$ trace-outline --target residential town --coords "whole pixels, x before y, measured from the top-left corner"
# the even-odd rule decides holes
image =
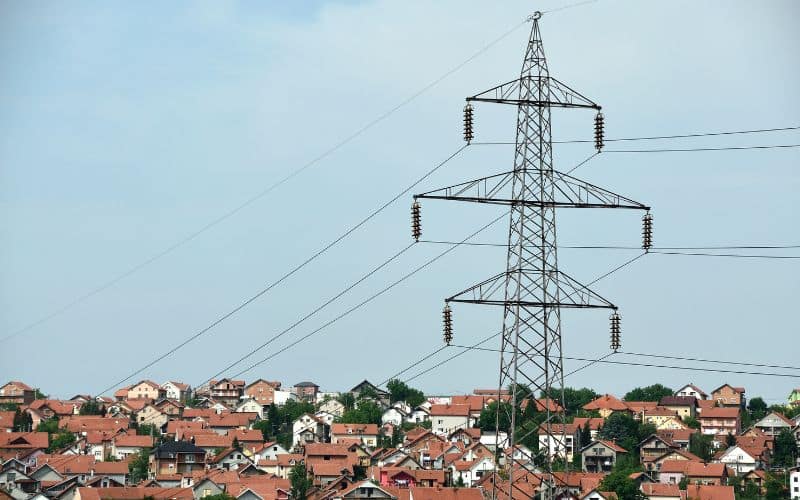
[[[476,389],[470,394],[428,396],[395,379],[382,388],[364,379],[346,392],[325,392],[314,382],[303,381],[286,388],[280,381],[222,379],[194,389],[182,382],[144,380],[116,391],[111,397],[78,394],[67,400],[53,399],[19,380],[0,385],[0,499],[37,500],[232,498],[250,500],[305,498],[312,500],[376,498],[414,500],[437,499],[466,500],[507,499],[513,477],[512,498],[534,498],[550,487],[553,498],[583,500],[642,498],[665,500],[757,498],[800,498],[800,388],[792,390],[783,404],[768,406],[761,397],[748,398],[745,388],[724,383],[708,392],[690,383],[674,390],[659,384],[634,389],[625,395],[597,394],[591,389],[564,388],[563,399],[528,394],[521,399],[522,416],[515,425],[531,430],[510,447],[506,436],[510,424],[496,419],[500,407],[513,404],[510,390]],[[550,460],[554,477],[545,477],[539,467]]]

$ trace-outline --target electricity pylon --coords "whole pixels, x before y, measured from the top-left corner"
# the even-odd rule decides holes
[[[467,303],[503,306],[503,326],[500,353],[498,400],[504,389],[509,389],[508,405],[499,404],[496,423],[498,456],[504,456],[501,447],[512,450],[506,461],[508,480],[501,485],[495,474],[494,498],[502,490],[502,498],[523,498],[534,495],[519,483],[536,464],[541,475],[540,497],[551,498],[557,494],[559,486],[552,472],[554,455],[548,447],[543,456],[518,452],[514,459],[515,446],[532,437],[537,440],[539,427],[518,425],[525,405],[536,404],[539,393],[548,398],[540,408],[546,415],[542,428],[555,447],[565,447],[564,412],[549,400],[559,401],[564,409],[564,381],[561,330],[561,308],[606,308],[614,310],[612,324],[617,333],[615,346],[619,347],[619,318],[616,306],[558,269],[555,208],[618,208],[650,211],[647,206],[553,169],[551,123],[551,108],[583,108],[595,110],[595,146],[599,152],[603,145],[603,119],[599,105],[549,75],[539,29],[540,12],[530,16],[533,24],[519,78],[466,98],[464,137],[468,143],[473,139],[471,102],[483,102],[509,104],[517,107],[516,144],[513,170],[415,195],[415,205],[418,199],[440,199],[510,206],[506,270],[446,299],[446,303]],[[452,336],[451,307],[445,305],[445,334]],[[503,420],[510,422],[507,440],[501,440],[500,426]],[[414,234],[418,238],[421,230],[417,227]]]

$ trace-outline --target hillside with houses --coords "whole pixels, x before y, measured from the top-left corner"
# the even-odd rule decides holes
[[[587,388],[565,388],[564,394],[536,395],[517,388],[517,401],[508,389],[476,389],[471,394],[427,395],[395,379],[382,388],[366,380],[345,391],[326,392],[308,380],[285,388],[280,381],[221,379],[195,389],[182,382],[144,380],[116,391],[112,397],[78,394],[68,400],[54,399],[18,380],[0,386],[0,498],[44,500],[230,498],[249,500],[297,499],[320,500],[349,499],[459,500],[508,499],[509,481],[514,481],[514,498],[533,498],[550,487],[555,498],[582,500],[620,499],[709,500],[800,498],[800,389],[790,390],[785,404],[768,406],[761,397],[747,397],[746,388],[725,383],[708,391],[690,383],[673,390],[658,384],[635,389],[624,395],[601,394]],[[504,406],[519,404],[518,441],[511,446],[506,435],[512,424],[502,418]],[[553,477],[545,477],[540,468],[547,461],[553,462]]]

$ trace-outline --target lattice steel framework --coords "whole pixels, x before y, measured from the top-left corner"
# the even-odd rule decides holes
[[[503,419],[511,420],[507,441],[497,432],[497,449],[512,449],[504,464],[509,479],[501,481],[495,474],[494,498],[553,498],[559,491],[558,476],[552,474],[553,453],[548,452],[533,456],[516,449],[516,445],[529,437],[537,438],[539,428],[522,428],[517,423],[525,405],[534,404],[547,414],[542,429],[553,443],[565,442],[563,413],[549,399],[557,395],[562,409],[564,380],[560,317],[562,308],[608,308],[616,311],[616,306],[559,270],[557,252],[556,208],[624,208],[650,211],[645,205],[554,170],[551,134],[551,109],[556,107],[600,110],[600,106],[549,75],[539,28],[539,12],[531,17],[533,24],[519,78],[467,98],[467,102],[490,102],[517,106],[516,146],[513,170],[415,195],[415,200],[427,198],[507,205],[510,209],[506,271],[481,282],[446,299],[446,303],[459,302],[502,306],[504,310],[500,360],[498,398],[504,389],[510,390],[508,405],[498,404],[497,425],[498,431]],[[537,492],[527,482],[534,464],[538,464],[542,485]],[[537,394],[544,394],[546,399],[537,403]]]

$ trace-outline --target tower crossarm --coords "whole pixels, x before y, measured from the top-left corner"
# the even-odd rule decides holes
[[[566,308],[596,308],[617,309],[617,306],[579,282],[561,271],[550,271],[544,272],[540,269],[523,269],[504,272],[491,277],[456,294],[446,299],[446,302],[453,302],[505,306],[511,305],[527,307]],[[505,286],[509,280],[519,282],[521,292],[518,299],[508,300],[505,296]],[[542,283],[557,286],[559,294],[545,293]],[[556,300],[542,300],[542,297],[557,297]],[[527,276],[526,280],[519,280],[520,275]]]
[[[554,78],[549,76],[525,75],[518,79],[507,82],[470,97],[466,97],[467,102],[484,102],[542,107],[584,108],[600,110],[601,106]],[[549,92],[544,99],[533,99],[522,97],[531,94],[523,90],[531,88],[548,88]]]
[[[523,197],[513,195],[512,188],[515,172],[511,171],[468,181],[427,192],[414,195],[414,199],[425,198],[502,205],[571,208],[621,208],[625,209],[650,210],[650,207],[626,197],[560,172],[550,170],[542,173],[551,179],[554,193],[553,198],[540,199],[539,192],[534,189],[527,189],[522,193]],[[529,171],[538,174],[539,170]]]

